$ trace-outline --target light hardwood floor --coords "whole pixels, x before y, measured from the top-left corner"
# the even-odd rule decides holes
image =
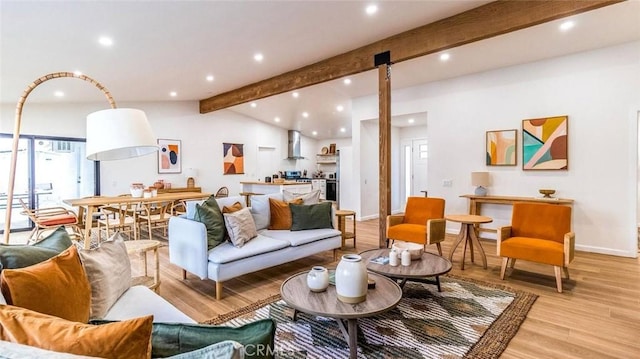
[[[518,260],[515,271],[504,281],[499,278],[500,258],[495,255],[495,241],[483,239],[482,244],[487,254],[488,270],[483,270],[478,257],[475,264],[470,265],[468,256],[464,271],[460,270],[461,247],[454,255],[452,274],[506,285],[540,295],[526,320],[503,354],[502,358],[640,358],[640,263],[638,259],[626,258],[579,252],[570,267],[571,280],[564,280],[564,293],[556,293],[552,267]],[[190,273],[184,282],[178,267],[169,264],[167,247],[161,249],[161,261],[162,265],[160,294],[188,315],[200,322],[244,306],[277,293],[283,280],[295,273],[309,269],[313,265],[337,266],[330,251],[224,282],[223,300],[215,301],[215,283],[209,280],[201,280]],[[378,220],[357,222],[357,249],[352,248],[352,241],[348,241],[344,252],[357,252],[377,247]],[[455,237],[449,234],[443,246],[443,253],[448,253]],[[438,253],[433,245],[428,251]]]
[[[569,268],[571,280],[564,280],[564,293],[556,293],[552,266],[518,261],[514,272],[503,281],[499,279],[500,259],[495,254],[495,242],[491,240],[481,240],[487,256],[488,270],[483,270],[478,256],[474,265],[470,264],[468,254],[464,272],[460,268],[461,247],[454,254],[452,274],[495,283],[503,284],[540,295],[526,320],[503,354],[501,358],[640,358],[640,263],[638,259],[626,258],[579,252]],[[198,321],[203,321],[242,307],[277,293],[283,280],[295,273],[307,270],[314,265],[336,266],[330,251],[224,282],[223,300],[215,301],[215,282],[208,280],[201,280],[190,273],[183,281],[181,269],[169,263],[167,246],[161,248],[161,279],[160,294],[184,313]],[[357,252],[377,247],[378,220],[357,222],[357,249],[353,248],[350,240],[342,253]],[[454,235],[448,235],[443,245],[443,253],[447,256],[454,239]],[[139,262],[132,256],[132,265],[135,270],[139,269]],[[438,253],[434,245],[427,249],[433,253]]]

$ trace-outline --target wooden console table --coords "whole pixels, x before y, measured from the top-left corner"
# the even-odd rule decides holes
[[[543,203],[561,205],[571,205],[574,201],[573,199],[555,198],[529,197],[507,196],[488,196],[466,195],[462,195],[459,197],[468,198],[469,200],[469,214],[474,215],[481,215],[481,205],[485,203],[488,204],[493,204],[512,205],[516,202],[528,202]],[[476,227],[478,231],[491,232],[496,232],[496,229],[480,228]]]

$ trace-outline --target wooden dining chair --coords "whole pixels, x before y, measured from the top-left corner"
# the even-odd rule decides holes
[[[223,186],[224,187],[219,188],[215,195],[215,198],[219,198],[228,197],[229,195],[229,191],[227,187]]]
[[[40,237],[41,232],[51,229],[56,229],[61,226],[72,228],[72,235],[77,239],[82,238],[80,227],[78,225],[78,219],[76,213],[64,207],[52,207],[32,209],[25,203],[23,199],[19,198],[18,200],[23,208],[22,215],[28,216],[35,226],[29,236],[30,241],[37,241]]]
[[[137,204],[133,203],[117,203],[101,207],[102,217],[98,219],[98,240],[101,241],[101,235],[103,230],[105,233],[105,237],[108,238],[114,233],[118,231],[126,235],[131,239],[134,240],[138,239],[137,212]],[[129,193],[128,195],[121,195],[121,197],[132,197]]]
[[[140,210],[137,216],[138,231],[139,235],[142,233],[142,227],[145,226],[148,232],[148,239],[153,239],[152,231],[155,229],[162,229],[165,237],[167,236],[168,224],[169,220],[172,216],[171,213],[172,201],[145,203],[140,204]]]

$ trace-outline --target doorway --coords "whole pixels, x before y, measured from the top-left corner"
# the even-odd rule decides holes
[[[427,191],[428,157],[428,143],[426,138],[418,138],[420,139],[403,140],[401,144],[401,191],[402,197],[401,206],[403,209],[406,203],[406,198],[410,196],[422,196],[427,195],[422,191]]]
[[[37,136],[25,136],[20,137],[18,151],[12,210],[11,231],[30,230],[33,225],[25,215],[21,215],[22,208],[20,200],[24,201],[30,209],[61,206],[66,206],[62,200],[99,194],[99,162],[86,160],[85,141],[81,139]],[[10,165],[13,139],[12,135],[0,134],[0,167],[9,169]],[[8,170],[0,179],[0,225],[4,228],[6,211],[8,184]]]

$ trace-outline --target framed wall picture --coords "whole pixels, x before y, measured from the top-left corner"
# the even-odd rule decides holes
[[[223,172],[224,175],[239,174],[244,174],[244,163],[243,144],[223,143],[223,163],[224,167]]]
[[[522,126],[523,142],[523,170],[568,170],[568,116],[558,116],[545,118],[523,120]]]
[[[158,173],[181,173],[181,140],[163,139],[158,139],[157,142],[159,146],[158,157]]]
[[[517,129],[511,129],[509,130],[495,130],[486,132],[486,165],[491,166],[517,166]]]

